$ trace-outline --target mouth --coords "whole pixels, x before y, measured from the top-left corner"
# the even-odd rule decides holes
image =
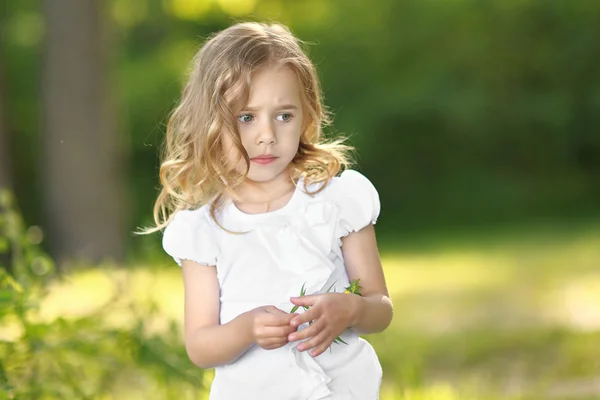
[[[275,161],[278,157],[271,155],[263,155],[252,158],[251,159],[252,162],[262,165],[265,165]]]

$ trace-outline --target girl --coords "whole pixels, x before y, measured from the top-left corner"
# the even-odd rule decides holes
[[[391,321],[392,309],[378,253],[373,225],[380,211],[378,195],[371,183],[358,172],[348,170],[335,177],[347,163],[347,147],[338,142],[323,143],[321,128],[327,122],[315,69],[290,31],[282,26],[241,22],[213,36],[196,55],[181,100],[168,122],[164,159],[160,172],[162,189],[155,206],[156,231],[164,227],[163,248],[182,267],[185,292],[185,345],[191,361],[201,368],[216,368],[209,399],[214,400],[260,399],[264,400],[377,399],[382,375],[380,364],[372,346],[358,335],[383,331]],[[342,293],[355,278],[362,287],[362,296]]]

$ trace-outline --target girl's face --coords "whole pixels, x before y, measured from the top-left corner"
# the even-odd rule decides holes
[[[257,182],[268,182],[287,172],[287,168],[297,153],[303,126],[303,111],[298,78],[292,69],[287,66],[268,66],[254,73],[252,77],[248,103],[237,115],[239,131],[242,144],[250,159],[250,168],[248,172],[248,179]],[[238,170],[245,171],[245,163],[242,159],[238,166]]]

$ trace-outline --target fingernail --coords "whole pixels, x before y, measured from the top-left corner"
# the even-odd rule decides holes
[[[294,341],[296,340],[296,336],[297,335],[291,334],[288,339],[290,341]]]
[[[317,353],[316,351],[311,351],[311,356],[315,357]]]
[[[299,351],[303,351],[304,350],[304,346],[302,345],[298,345],[297,348]]]

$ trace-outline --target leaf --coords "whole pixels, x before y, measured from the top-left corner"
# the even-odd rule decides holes
[[[333,287],[337,281],[338,280],[334,281],[334,283],[327,289],[326,293],[329,293],[330,291]]]
[[[349,286],[345,288],[345,292],[343,293],[355,294],[361,296],[362,296],[361,289],[362,291],[361,285],[360,287],[359,282],[360,278],[355,280],[351,281]]]
[[[300,293],[300,297],[305,296],[306,292],[306,291],[305,287],[306,283],[307,282],[303,283]],[[292,314],[298,310],[299,306],[297,305],[296,305],[291,309],[290,314]],[[308,310],[308,307],[304,306],[302,307],[306,310]]]
[[[340,342],[347,345],[349,344],[346,342],[338,336],[334,341],[335,342],[339,344],[338,342]]]

